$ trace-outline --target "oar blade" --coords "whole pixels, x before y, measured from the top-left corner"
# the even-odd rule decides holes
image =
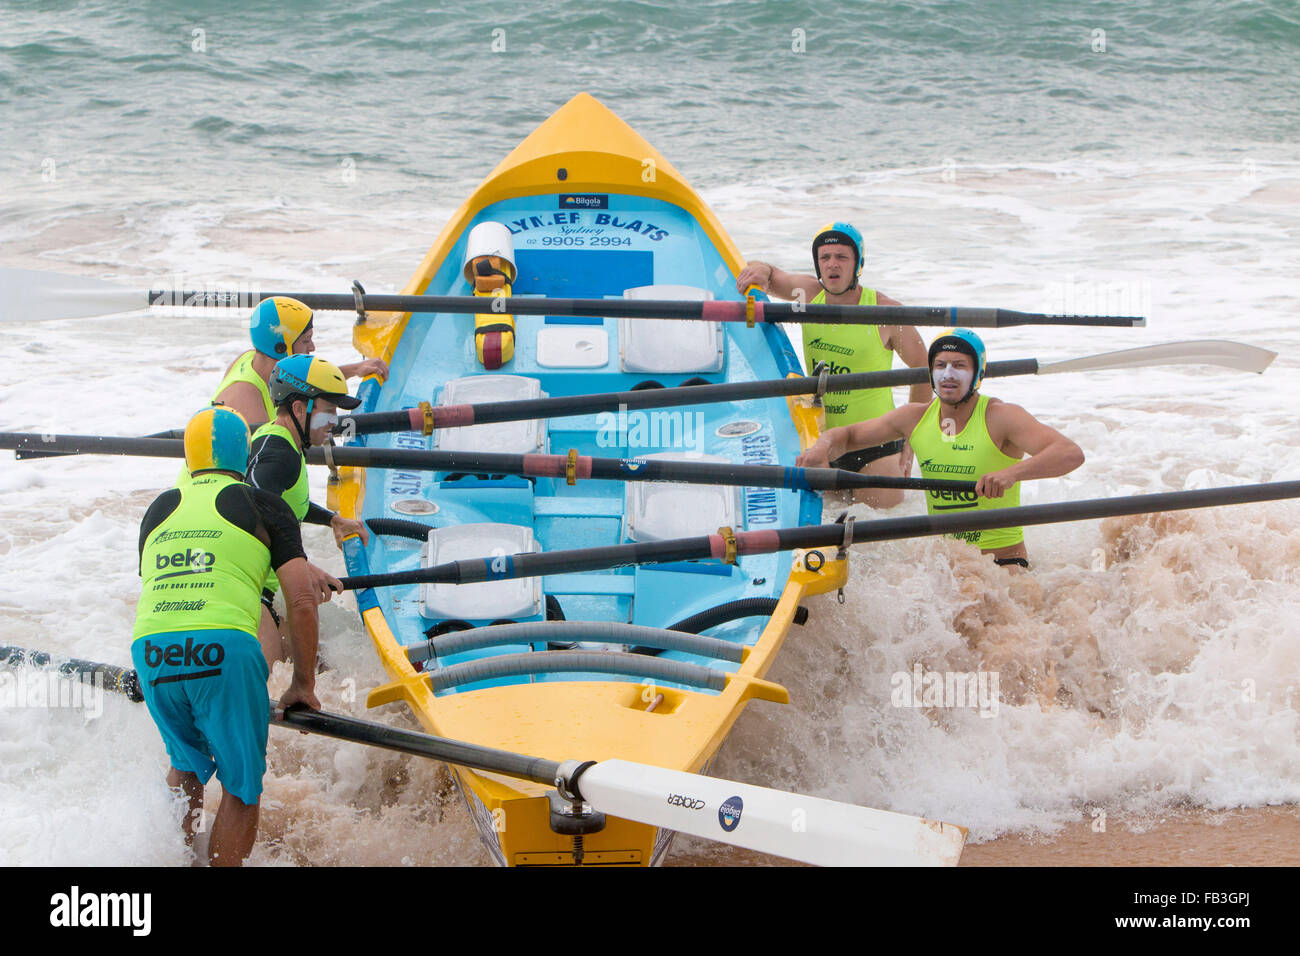
[[[952,866],[958,862],[967,831],[956,825],[698,775],[614,759],[601,761],[585,770],[577,781],[583,797],[601,812],[802,862],[826,866]]]
[[[147,291],[122,287],[113,283],[87,277],[32,270],[0,268],[0,323],[56,320],[103,316],[146,308],[149,304]]]
[[[1172,365],[1199,364],[1219,366],[1249,372],[1262,373],[1276,357],[1276,352],[1242,343],[1225,340],[1198,340],[1171,343],[1125,350],[1058,362],[1040,364],[1038,374],[1047,374]]]

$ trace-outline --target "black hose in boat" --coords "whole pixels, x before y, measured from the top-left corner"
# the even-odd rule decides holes
[[[668,630],[699,634],[712,627],[734,620],[751,616],[770,616],[779,604],[779,600],[772,598],[745,598],[721,604],[698,613],[669,626]],[[637,646],[629,649],[633,653],[652,655],[662,654],[664,649],[645,646]],[[792,622],[801,626],[807,621],[808,613],[806,606],[798,606]]]
[[[422,541],[427,540],[429,531],[436,527],[424,524],[420,522],[393,518],[372,518],[365,521],[366,525],[373,533],[388,536],[400,536]]]
[[[712,627],[734,620],[751,616],[770,616],[779,604],[778,598],[745,598],[722,604],[698,613],[671,625],[668,629],[698,634]],[[806,606],[799,606],[793,618],[793,623],[803,626],[807,619],[808,613]]]

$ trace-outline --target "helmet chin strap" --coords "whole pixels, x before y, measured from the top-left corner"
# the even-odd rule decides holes
[[[840,293],[832,293],[826,286],[820,275],[818,277],[818,281],[824,291],[829,295],[840,295],[847,294],[859,288],[859,284],[856,277],[851,285],[842,292]]]
[[[299,422],[296,416],[291,416],[296,431],[300,439],[301,446],[304,450],[311,447],[309,434]],[[307,404],[305,418],[309,423],[315,399],[306,399]]]

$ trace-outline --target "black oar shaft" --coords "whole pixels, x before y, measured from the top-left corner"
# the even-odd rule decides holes
[[[403,730],[338,714],[295,708],[273,712],[275,721],[300,730],[404,753],[432,758],[472,769],[494,772],[553,786],[561,772],[561,763],[412,731]]]
[[[24,452],[43,452],[47,454],[103,454],[142,457],[184,458],[184,443],[176,439],[166,438],[126,438],[118,436],[58,435],[46,435],[26,433],[0,433],[0,448]]]
[[[960,514],[924,515],[855,523],[852,532],[852,544],[982,530],[1269,501],[1300,497],[1300,481],[1294,481],[1048,504]],[[722,557],[727,542],[720,534],[700,537],[553,552],[457,561],[425,569],[341,579],[346,590],[420,583],[474,583],[549,574],[610,569],[630,565]],[[735,533],[737,555],[768,553],[781,550],[837,547],[845,542],[844,524],[825,525]]]
[[[343,715],[297,707],[283,710],[273,701],[269,714],[270,720],[298,730],[439,760],[469,768],[496,772],[553,786],[563,771],[560,762],[529,756],[388,726]],[[136,670],[109,664],[73,659],[58,659],[45,652],[0,645],[0,665],[56,671],[61,675],[123,694],[136,703],[143,701]]]
[[[939,327],[999,328],[1023,325],[1047,325],[1101,327],[1132,327],[1146,324],[1142,317],[1059,315],[987,308],[895,306],[812,305],[800,303],[754,302],[752,312],[744,301],[619,300],[518,297],[494,297],[375,294],[363,296],[365,308],[376,311],[424,313],[538,315],[675,319],[702,319],[710,321],[792,323],[899,324]],[[192,291],[150,291],[149,304],[247,308],[268,297],[285,296],[296,298],[311,308],[329,311],[355,311],[358,302],[353,294],[285,292],[241,293]]]
[[[73,453],[65,451],[56,451],[45,449],[21,448],[15,450],[15,459],[22,460],[50,457],[58,457]],[[144,438],[177,440],[184,438],[184,431],[180,429],[172,429],[144,436]]]
[[[878,476],[862,475],[842,469],[793,467],[647,459],[616,459],[576,456],[574,460],[574,479],[596,479],[626,481],[662,481],[807,490],[836,490],[883,487],[960,492],[973,491],[974,483],[948,480],[895,478],[881,485]],[[521,475],[533,477],[566,478],[568,459],[563,455],[428,451],[396,449],[340,447],[329,452],[337,464],[398,469]],[[322,449],[314,448],[307,452],[308,463],[323,464],[326,458]]]
[[[9,646],[0,646],[0,662],[12,667],[28,667],[45,670],[55,670],[63,676],[127,696],[131,701],[142,702],[143,697],[135,670],[115,665],[72,658],[57,659],[45,652]]]
[[[938,479],[884,478],[844,470],[645,459],[608,459],[576,455],[573,480],[662,481],[807,490],[835,490],[883,487],[958,492],[973,491],[973,483]],[[335,465],[566,478],[568,459],[560,455],[427,451],[343,446],[329,450]],[[38,435],[0,432],[0,447],[23,451],[34,447],[55,454],[111,454],[156,457],[184,457],[183,444],[178,440],[100,436]],[[327,464],[325,450],[315,446],[305,453],[309,464]]]
[[[812,395],[823,389],[820,376],[781,379],[554,397],[528,400],[430,407],[433,429],[590,414],[706,404],[797,395]],[[928,383],[928,372],[926,368],[907,368],[886,371],[827,375],[824,389],[827,393]],[[423,430],[423,410],[417,409],[341,416],[336,430],[343,433],[361,434]],[[989,362],[985,378],[1037,374],[1040,365],[1037,358]]]

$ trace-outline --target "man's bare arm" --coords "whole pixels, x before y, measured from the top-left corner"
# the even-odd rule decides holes
[[[797,458],[796,465],[802,467],[828,467],[829,462],[841,457],[849,452],[878,445],[909,436],[925,410],[925,405],[911,404],[894,409],[882,416],[853,424],[829,429],[822,434],[817,441]]]
[[[982,476],[977,484],[976,493],[985,497],[1002,497],[1009,488],[1018,481],[1057,477],[1070,473],[1084,463],[1084,455],[1079,445],[1055,429],[1040,422],[1021,407],[1003,402],[990,405],[986,415],[990,438],[1005,450],[1008,445],[1026,453],[1029,457],[1011,466]]]
[[[314,692],[318,645],[318,623],[317,600],[306,558],[293,558],[275,570],[284,595],[290,628],[294,670],[290,686],[280,698],[281,704],[286,707],[295,702],[302,702],[319,711],[321,705]]]
[[[798,290],[802,290],[803,301],[810,301],[822,288],[814,275],[787,272],[777,268],[768,263],[756,260],[746,264],[739,274],[737,280],[737,293],[745,295],[750,286],[757,286],[770,295],[787,300],[796,299]]]

